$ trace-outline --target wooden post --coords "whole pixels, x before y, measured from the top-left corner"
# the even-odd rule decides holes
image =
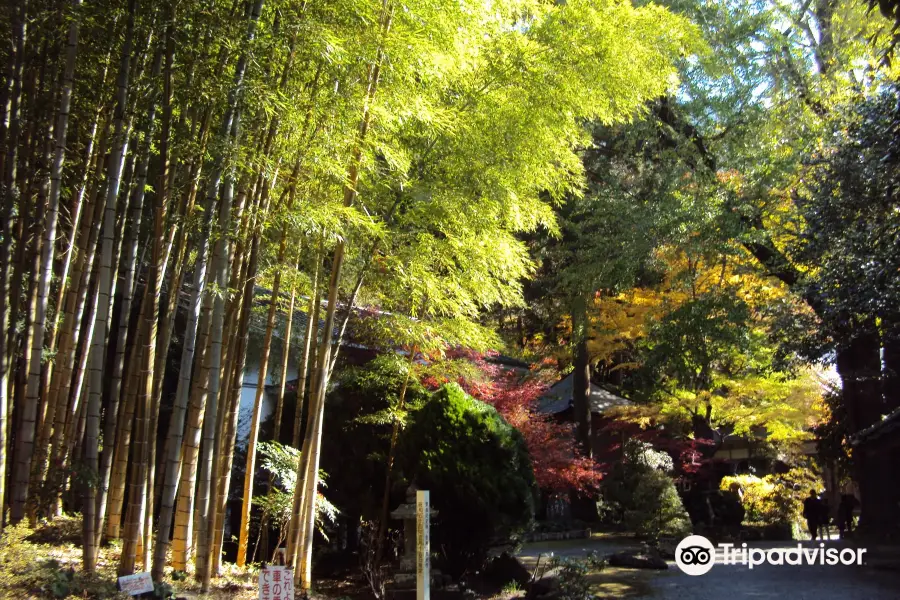
[[[430,492],[426,490],[418,490],[416,494],[417,506],[417,542],[416,546],[417,600],[430,600],[430,533],[429,529],[430,507]]]

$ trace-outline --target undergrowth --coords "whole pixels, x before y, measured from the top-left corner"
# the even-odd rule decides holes
[[[128,600],[130,596],[118,591],[116,585],[116,574],[121,548],[118,541],[102,546],[98,557],[96,574],[87,574],[82,570],[81,515],[66,515],[49,522],[43,522],[33,529],[25,522],[6,528],[0,536],[0,599],[31,600],[51,600],[77,597],[82,600]],[[255,572],[251,570],[238,570],[231,565],[225,565],[224,576],[215,580],[208,599],[248,600],[256,597]],[[182,592],[192,592],[194,598],[200,586],[183,572],[170,572],[164,580],[156,583],[156,598],[169,600],[178,596]]]

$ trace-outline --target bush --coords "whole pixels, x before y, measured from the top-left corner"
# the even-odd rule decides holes
[[[654,538],[664,535],[681,537],[691,532],[690,520],[675,486],[671,478],[663,472],[656,470],[647,470],[638,476],[634,490],[632,508],[625,510],[625,526],[637,533]]]
[[[817,486],[817,479],[813,471],[799,466],[783,474],[771,475],[762,478],[751,475],[724,476],[720,484],[720,489],[736,492],[741,498],[741,503],[745,510],[744,524],[758,527],[773,526],[795,530],[794,524],[801,520],[803,501],[810,489]]]
[[[664,452],[654,450],[648,443],[632,441],[626,444],[623,460],[616,464],[603,483],[601,503],[604,512],[615,521],[640,535],[653,538],[661,536],[683,536],[691,532],[691,522],[673,481],[665,472],[672,469],[673,462],[670,456]]]
[[[321,467],[331,475],[329,497],[342,510],[351,526],[356,526],[359,520],[376,521],[380,519],[388,451],[395,417],[402,425],[406,423],[408,413],[422,405],[430,396],[414,376],[406,378],[410,367],[408,358],[389,353],[381,355],[363,366],[346,368],[337,373],[334,387],[329,393],[325,406],[325,421],[328,425],[328,435],[323,436],[322,444]],[[404,487],[391,486],[390,508],[394,507],[404,499]],[[407,387],[403,410],[399,405],[399,398],[405,382]],[[396,521],[389,525],[399,525]]]
[[[552,567],[558,568],[558,600],[586,600],[592,597],[588,575],[591,567],[587,561],[569,558],[554,558],[551,563]]]
[[[494,408],[469,396],[457,384],[448,384],[438,390],[424,406],[414,413],[401,441],[399,458],[406,476],[420,488],[432,491],[432,504],[440,513],[435,521],[433,548],[442,550],[446,571],[457,577],[482,565],[491,546],[514,539],[530,525],[534,514],[536,485],[531,464],[523,437],[502,418]]]

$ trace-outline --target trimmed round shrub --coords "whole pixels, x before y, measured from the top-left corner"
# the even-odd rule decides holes
[[[609,518],[640,535],[655,538],[661,536],[683,536],[691,532],[691,522],[672,479],[667,473],[672,469],[673,461],[667,453],[655,450],[650,444],[631,439],[625,446],[623,459],[615,464],[603,482],[601,489],[603,507]]]
[[[524,440],[519,432],[509,425],[493,407],[468,396],[457,384],[448,384],[439,389],[423,407],[415,412],[401,440],[401,459],[405,476],[419,488],[430,491],[432,507],[440,512],[435,520],[432,547],[440,553],[444,569],[455,578],[484,564],[490,546],[514,541],[532,522],[536,497],[536,486],[531,463]]]

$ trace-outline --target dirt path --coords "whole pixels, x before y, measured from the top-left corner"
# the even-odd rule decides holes
[[[650,571],[608,568],[601,573],[591,576],[595,594],[602,598],[651,598],[655,600],[734,600],[746,598],[756,600],[897,600],[900,596],[900,571],[879,569],[868,566],[830,566],[820,565],[784,566],[762,565],[750,570],[746,565],[725,565],[720,552],[710,573],[694,577],[683,574],[673,562],[667,571]],[[623,538],[600,538],[527,544],[518,555],[526,565],[532,568],[539,554],[546,556],[551,552],[558,556],[579,557],[592,550],[602,555],[635,546],[636,542]],[[790,543],[755,543],[751,547],[766,548],[796,548],[796,542]],[[833,542],[837,547],[841,542]]]

